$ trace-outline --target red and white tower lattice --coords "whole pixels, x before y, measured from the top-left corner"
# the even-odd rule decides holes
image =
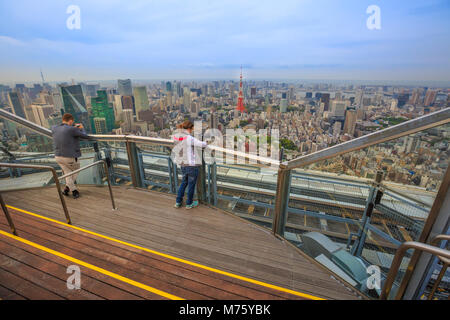
[[[242,67],[241,65],[240,83],[239,89],[239,93],[237,105],[236,109],[242,113],[247,111],[244,105],[243,91],[242,74]]]

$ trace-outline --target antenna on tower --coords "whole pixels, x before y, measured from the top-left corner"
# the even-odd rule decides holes
[[[46,83],[45,82],[44,77],[42,71],[42,69],[40,69],[40,73],[42,81],[42,84]]]
[[[242,113],[246,111],[243,100],[243,94],[242,71],[242,66],[241,64],[240,82],[239,88],[239,92],[238,101],[236,109]]]

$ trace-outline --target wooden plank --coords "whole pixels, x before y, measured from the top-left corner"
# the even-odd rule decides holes
[[[43,252],[36,251],[32,252],[32,247],[22,246],[22,248],[0,241],[0,250],[3,252],[7,252],[8,257],[18,260],[27,265],[50,274],[63,281],[67,281],[68,274],[66,272],[68,266],[72,264],[66,260],[55,257],[52,261],[46,259],[42,256]],[[120,289],[114,286],[114,283],[106,283],[95,278],[100,274],[93,272],[89,272],[90,270],[81,266],[80,269],[82,277],[82,289],[90,293],[92,293],[93,297],[85,297],[83,298],[96,299],[100,298],[109,299],[118,299],[122,300],[129,299],[142,299],[139,295],[132,294],[125,290]],[[17,242],[16,245],[20,245],[22,243]],[[133,291],[134,287],[130,289]],[[105,280],[108,281],[107,277]]]
[[[88,291],[103,297],[106,299],[114,299],[127,300],[131,299],[135,300],[143,298],[148,299],[162,299],[162,297],[153,293],[147,291],[125,283],[80,265],[80,269],[82,276],[82,285]],[[9,249],[9,254],[14,254],[14,250],[21,250],[29,254],[26,258],[34,259],[38,258],[35,263],[43,263],[49,271],[58,276],[58,268],[63,267],[65,270],[71,263],[64,259],[38,249],[19,242],[7,243],[0,239],[1,244],[4,246],[11,246],[13,250]],[[49,260],[56,265],[49,264]],[[65,277],[67,276],[64,271]]]
[[[63,298],[44,288],[20,277],[0,267],[0,284],[10,290],[28,299],[49,300],[63,300]]]
[[[71,234],[66,235],[71,239],[65,238],[52,239],[62,246],[70,245],[72,249],[81,251],[84,247],[89,248],[89,256],[97,256],[109,262],[121,262],[121,260],[117,260],[117,258],[104,252],[106,251],[113,250],[115,255],[120,251],[127,257],[127,267],[136,270],[141,270],[146,273],[150,274],[154,277],[159,277],[169,283],[183,283],[183,288],[189,289],[190,287],[195,287],[198,292],[207,292],[214,297],[220,299],[243,299],[240,288],[235,287],[237,294],[233,294],[223,289],[223,281],[218,281],[214,279],[209,279],[210,282],[214,282],[215,288],[204,285],[196,279],[195,283],[185,278],[185,273],[178,267],[175,271],[175,267],[167,264],[159,268],[151,267],[149,265],[143,266],[142,262],[134,264],[129,254],[118,248],[107,248],[103,244],[96,255],[91,243],[81,243],[73,241],[79,237]],[[22,223],[21,233],[28,232],[38,235],[37,226],[23,227],[24,223]],[[274,296],[259,294],[258,298],[272,299],[277,298]],[[169,269],[173,270],[171,275],[168,275]],[[190,272],[190,273],[198,278],[197,274]],[[53,231],[51,236],[55,236],[55,231]],[[42,231],[40,236],[46,236]],[[249,298],[256,298],[253,293],[253,297],[246,297]],[[34,238],[33,240],[37,242]]]
[[[199,273],[215,278],[219,279],[223,282],[216,284],[220,288],[225,290],[229,284],[225,283],[222,280],[233,283],[240,283],[241,287],[238,288],[241,295],[242,293],[242,286],[247,287],[251,287],[259,291],[271,292],[272,296],[269,298],[274,299],[273,295],[287,297],[292,298],[292,295],[287,295],[277,290],[269,290],[264,287],[250,284],[250,283],[242,281],[236,281],[232,278],[215,273],[202,269],[187,265],[187,264],[175,261],[128,246],[110,241],[110,246],[115,248],[113,252],[118,252],[116,248],[123,248],[127,251],[131,251],[139,254],[137,255],[122,252],[123,256],[127,256],[127,259],[138,261],[143,263],[142,258],[146,264],[154,264],[153,260],[156,260],[157,265],[161,262],[171,265],[175,265],[183,269],[195,271],[194,277],[197,277]],[[61,234],[60,229],[64,229],[64,226],[55,225],[56,227],[52,229],[52,233]],[[259,295],[257,299],[265,299],[269,297],[266,295]],[[106,241],[106,240],[96,237],[97,242],[102,243]],[[93,238],[95,236],[84,233],[85,237],[89,238]],[[159,268],[167,271],[167,266],[161,266]],[[252,298],[256,298],[255,292],[252,292]],[[36,224],[33,228],[43,228]],[[110,250],[106,247],[102,246],[102,250]],[[152,260],[145,260],[148,255]],[[77,233],[82,233],[81,231],[73,230]],[[22,221],[20,221],[21,225],[26,224]],[[45,224],[44,228],[49,228]],[[177,274],[181,273],[177,270]],[[82,243],[86,243],[82,241]]]
[[[215,267],[273,283],[273,273],[277,274],[276,282],[292,289],[302,291],[300,282],[295,283],[296,287],[292,287],[292,274],[310,274],[313,279],[327,279],[330,289],[336,293],[347,294],[347,290],[335,281],[328,278],[329,274],[304,258],[265,231],[261,231],[251,223],[244,223],[239,219],[202,206],[186,214],[185,210],[172,208],[174,196],[132,189],[114,188],[119,210],[115,212],[110,211],[108,194],[106,188],[82,187],[82,199],[67,199],[74,224],[127,241],[152,248]],[[39,213],[62,220],[62,211],[55,195],[41,192],[27,192],[26,197],[19,192],[6,194],[7,203],[21,207]],[[83,207],[79,206],[79,200],[83,200]],[[187,246],[180,247],[179,242]],[[255,267],[260,269],[259,275]]]
[[[277,291],[271,289],[271,295],[261,292],[261,290],[251,290],[242,285],[238,286],[233,282],[221,280],[224,279],[229,280],[229,277],[218,280],[215,273],[207,271],[202,273],[200,268],[186,268],[187,264],[177,263],[173,264],[173,260],[166,259],[166,262],[159,260],[156,255],[140,250],[131,250],[131,247],[121,246],[115,246],[113,242],[109,244],[105,241],[91,241],[90,237],[86,236],[79,239],[81,245],[98,248],[105,252],[113,253],[122,257],[126,257],[129,261],[134,261],[144,265],[150,267],[179,276],[186,277],[192,280],[212,286],[218,289],[239,295],[245,297],[255,299],[277,299],[277,296],[287,296]],[[30,227],[46,230],[61,236],[69,237],[72,235],[66,230],[36,223]],[[23,227],[24,221],[20,221]],[[288,298],[294,298],[291,294]],[[228,298],[240,298],[236,296]]]
[[[228,241],[224,238],[219,237],[217,235],[206,238],[199,235],[205,232],[201,229],[198,231],[190,225],[190,230],[196,230],[194,235],[190,236],[193,241],[197,241],[203,245],[207,244],[216,248],[225,246],[232,251],[232,256],[240,252],[249,258],[254,255],[260,257],[262,253],[255,253],[254,247],[248,244],[255,242],[255,237],[247,239],[247,234],[243,240],[240,234],[236,234],[235,239]],[[131,218],[123,219],[111,217],[110,213],[103,215],[94,214],[94,209],[87,209],[83,211],[83,220],[89,220],[89,227],[93,226],[99,228],[97,220],[100,218],[102,221],[102,225],[108,225],[108,230],[115,230],[119,231],[119,236],[124,233],[131,233],[122,227],[129,224],[134,220]],[[133,229],[132,233],[147,234],[152,244],[160,242],[165,239],[170,235],[170,239],[175,238],[181,238],[177,235],[184,230],[177,230],[173,236],[169,232],[169,228],[166,228],[164,233],[161,232],[163,225],[153,229],[151,225],[147,225],[145,220],[140,220],[133,224]],[[283,252],[280,257],[278,255],[280,244],[278,239],[270,239],[275,246],[271,246],[272,252],[266,256],[267,261],[276,262],[283,266],[286,264],[279,261],[285,256]],[[265,233],[262,233],[266,240],[263,245],[259,243],[258,248],[265,248],[269,242]],[[213,229],[213,226],[207,226],[205,230]],[[77,222],[76,215],[72,215],[75,223]],[[220,223],[226,225],[231,224],[229,221]],[[35,203],[40,200],[32,198]],[[166,245],[171,246],[170,240]],[[253,235],[255,230],[251,230]],[[116,229],[112,226],[117,225]],[[235,223],[237,221],[231,221]]]
[[[46,289],[66,299],[79,300],[79,299],[94,300],[100,299],[99,297],[83,290],[69,290],[66,285],[66,281],[56,277],[41,270],[46,270],[46,266],[44,264],[43,269],[37,269],[11,257],[4,254],[0,254],[0,268],[9,272],[21,278]],[[19,259],[23,259],[23,257],[19,257]]]
[[[0,285],[0,300],[26,300],[26,298],[16,293],[15,292]]]

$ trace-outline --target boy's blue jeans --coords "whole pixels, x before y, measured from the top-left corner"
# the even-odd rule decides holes
[[[198,175],[199,173],[199,166],[182,166],[181,169],[183,175],[181,184],[178,190],[176,202],[181,204],[182,202],[186,187],[188,187],[187,201],[185,205],[191,205],[193,202],[193,198]]]

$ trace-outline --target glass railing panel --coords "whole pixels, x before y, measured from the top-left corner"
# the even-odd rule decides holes
[[[152,190],[169,193],[176,189],[178,185],[175,181],[180,181],[182,177],[180,169],[177,172],[178,179],[174,179],[174,167],[170,158],[171,151],[168,147],[147,144],[143,143],[137,143],[140,165],[142,166],[144,174],[143,181],[145,188]]]
[[[109,169],[110,176],[110,180],[113,185],[123,185],[132,186],[132,181],[131,174],[126,146],[126,143],[121,141],[98,141],[98,152],[92,151],[96,154],[96,159],[104,159],[110,164]]]
[[[44,135],[34,132],[23,126],[5,119],[0,119],[1,136],[0,149],[0,162],[7,163],[38,165],[50,166],[56,168],[57,166],[54,159],[52,139]],[[26,188],[43,187],[53,183],[53,177],[50,171],[26,168],[8,168],[2,167],[0,170],[0,190],[14,190]]]
[[[224,162],[212,165],[207,165],[207,185],[211,195],[211,203],[224,210],[246,219],[264,227],[271,228],[272,224],[276,188],[277,184],[277,170],[262,165],[242,164],[228,164]]]
[[[62,170],[56,162],[54,155],[52,138],[43,134],[35,132],[24,126],[2,118],[0,122],[2,136],[1,145],[1,162],[6,162],[22,164],[41,165],[53,167],[57,172],[58,176],[63,175]],[[54,185],[54,180],[51,172],[47,170],[24,168],[16,169],[6,168],[2,168],[0,175],[0,189],[7,190],[40,187]],[[108,144],[104,142],[89,141],[83,140],[79,142],[82,155],[78,160],[81,168],[101,159],[106,159],[105,149]],[[105,185],[107,182],[102,166],[99,165],[82,170],[77,176],[76,184],[81,185]],[[100,149],[94,147],[94,145],[101,145]],[[64,185],[65,181],[60,181]]]
[[[371,296],[377,297],[380,292],[379,288],[369,289],[367,280],[371,274],[365,271],[371,266],[377,266],[381,272],[381,287],[392,262],[397,246],[406,241],[418,241],[448,165],[448,147],[450,132],[449,124],[430,129],[312,164],[306,167],[293,170],[291,176],[291,185],[287,223],[285,229],[285,237],[318,261],[331,267],[335,273],[341,275],[358,289]],[[411,252],[405,255],[391,294],[395,294],[411,258]],[[378,172],[382,172],[381,184],[374,183]],[[374,203],[372,212],[368,203]]]

